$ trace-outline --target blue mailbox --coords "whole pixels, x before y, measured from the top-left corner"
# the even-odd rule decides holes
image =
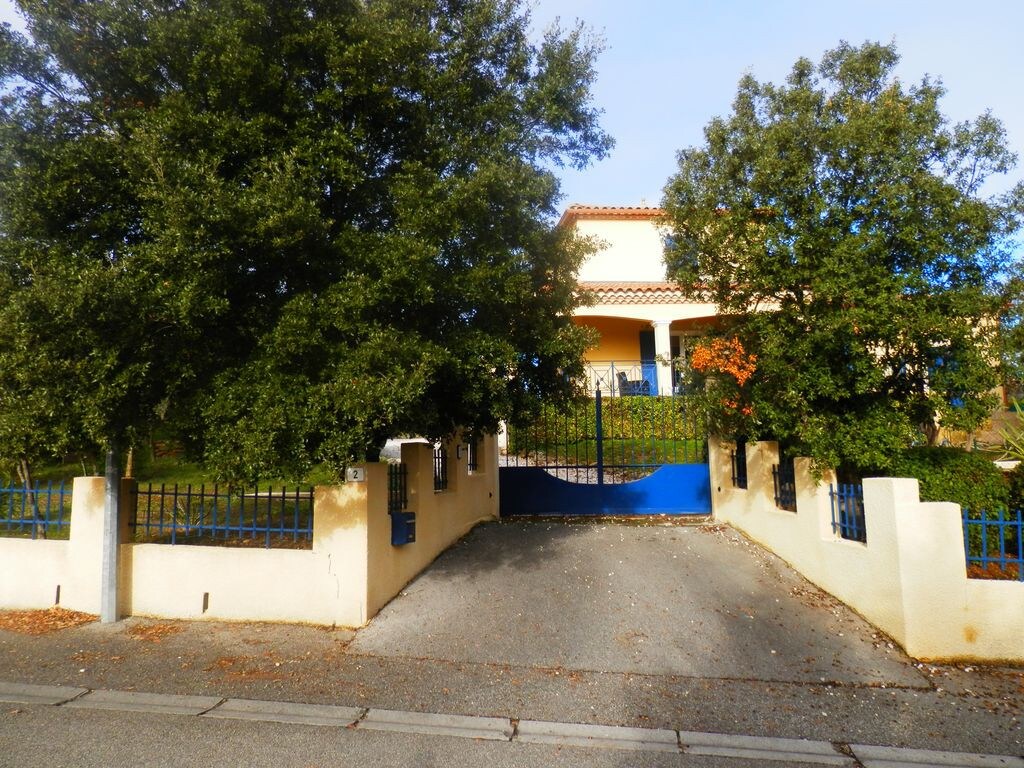
[[[406,544],[415,542],[415,512],[410,512],[398,511],[389,513],[391,518],[391,544],[394,546],[401,546]]]

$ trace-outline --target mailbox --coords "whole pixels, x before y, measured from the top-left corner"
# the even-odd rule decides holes
[[[415,512],[390,512],[391,522],[391,542],[393,546],[401,546],[406,544],[415,542]]]

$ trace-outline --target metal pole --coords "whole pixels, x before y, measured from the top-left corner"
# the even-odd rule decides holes
[[[106,459],[105,486],[105,500],[103,524],[103,536],[100,619],[101,623],[112,623],[118,621],[118,560],[120,540],[119,519],[120,477],[116,444],[112,443],[107,452]]]
[[[600,386],[595,391],[595,407],[596,411],[595,416],[596,448],[597,476],[597,482],[599,486],[604,484],[603,430],[602,421],[602,396]]]

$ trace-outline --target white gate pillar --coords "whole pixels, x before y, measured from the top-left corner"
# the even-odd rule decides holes
[[[673,390],[671,360],[672,356],[671,349],[670,320],[656,320],[651,322],[654,328],[655,352],[658,360],[657,367],[657,373],[658,395],[671,395]]]

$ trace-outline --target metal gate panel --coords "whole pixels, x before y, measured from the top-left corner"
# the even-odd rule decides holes
[[[572,483],[553,476],[543,469],[532,467],[504,467],[500,469],[499,491],[501,516],[532,515],[583,516],[615,515],[619,516],[676,515],[706,515],[711,513],[710,473],[707,464],[663,465],[650,475],[639,480],[620,484]]]
[[[711,514],[710,479],[706,450],[706,436],[701,419],[688,409],[685,398],[622,393],[636,389],[636,383],[620,373],[617,391],[604,398],[599,388],[593,399],[564,411],[546,411],[532,423],[509,428],[507,448],[499,474],[501,515],[594,515]]]

